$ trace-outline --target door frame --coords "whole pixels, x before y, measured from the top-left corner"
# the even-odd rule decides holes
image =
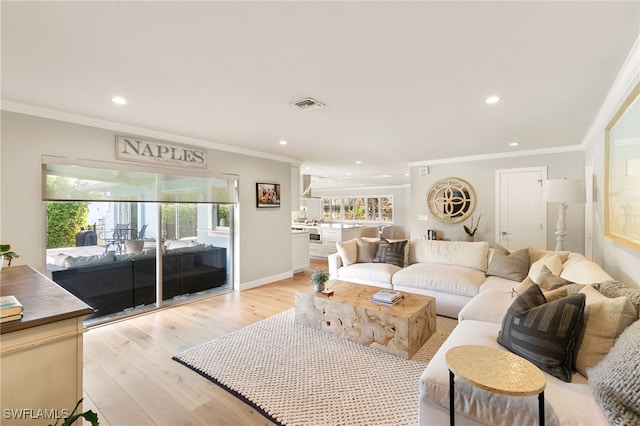
[[[494,240],[497,245],[501,240],[500,235],[501,231],[500,227],[501,221],[501,175],[507,173],[530,172],[539,172],[541,176],[541,189],[544,189],[543,183],[547,180],[547,166],[537,166],[533,167],[529,167],[505,169],[495,169],[495,222],[494,226],[495,232]],[[547,222],[547,207],[543,200],[540,201],[543,204],[541,222],[544,239],[545,249],[548,247]]]

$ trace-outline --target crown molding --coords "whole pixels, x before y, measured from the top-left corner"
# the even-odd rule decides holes
[[[300,166],[302,162],[292,158],[214,142],[196,138],[149,129],[77,114],[1,99],[0,102],[0,109],[6,111],[23,114],[81,125],[134,135],[187,144],[238,154],[288,163],[293,165]]]
[[[446,164],[479,161],[484,161],[496,159],[511,158],[527,156],[543,155],[579,151],[584,151],[584,147],[580,145],[569,145],[557,147],[527,150],[512,152],[505,152],[467,156],[455,157],[439,159],[418,161],[408,163],[410,167],[414,167]]]

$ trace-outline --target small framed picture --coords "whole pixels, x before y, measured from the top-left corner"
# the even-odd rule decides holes
[[[257,208],[276,208],[280,207],[281,198],[280,195],[280,184],[270,183],[256,183]]]

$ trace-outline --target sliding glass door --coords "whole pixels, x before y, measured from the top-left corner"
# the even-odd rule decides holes
[[[232,283],[234,212],[237,201],[237,178],[228,175],[211,177],[168,174],[136,170],[115,170],[104,167],[105,163],[83,165],[43,163],[43,194],[47,215],[47,268],[53,280],[95,308],[94,318],[105,318],[141,309],[154,308],[192,296],[230,289]]]

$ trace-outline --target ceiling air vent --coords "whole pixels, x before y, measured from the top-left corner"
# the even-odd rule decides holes
[[[311,110],[320,108],[325,106],[326,105],[312,98],[304,98],[304,99],[291,103],[291,105],[295,106],[302,110]]]

